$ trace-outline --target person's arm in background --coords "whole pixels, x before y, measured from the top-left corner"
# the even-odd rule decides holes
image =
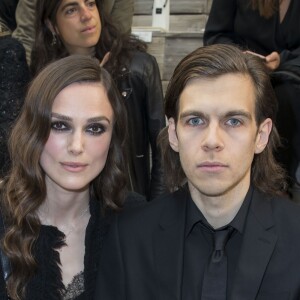
[[[1,0],[0,3],[0,34],[1,36],[10,34],[15,28],[16,27],[15,20],[15,12],[18,2],[18,0]]]
[[[35,10],[36,0],[19,0],[15,13],[16,21],[17,28],[13,31],[12,36],[20,41],[23,45],[25,49],[26,53],[26,57],[28,65],[30,65],[32,45],[35,37],[35,25],[34,27],[35,19]]]
[[[237,12],[237,4],[236,0],[213,0],[213,1],[209,16],[206,26],[203,40],[205,45],[220,43],[226,44],[231,43],[236,44],[240,46],[244,46],[244,42],[240,36],[235,32],[234,27],[235,20]],[[251,51],[246,51],[247,53],[258,56],[264,59],[267,66],[271,71],[277,69],[280,63],[280,57],[278,52],[273,52],[268,55],[263,56]]]
[[[288,49],[276,50],[273,38],[276,26],[276,18],[271,18],[267,20],[259,15],[257,11],[254,12],[249,5],[248,0],[213,0],[203,39],[205,45],[220,43],[231,43],[236,44],[257,54],[265,56],[267,66],[271,70],[275,70],[283,64],[288,63],[289,65],[300,66],[300,34],[298,29],[300,22],[299,16],[300,6],[300,2],[293,2],[293,9],[289,14],[289,34],[285,36],[286,41],[286,45],[290,45]]]
[[[132,22],[134,10],[134,0],[104,0],[103,5],[104,9],[107,13],[111,15],[111,18],[115,26],[120,30],[125,33],[130,33],[131,31]]]
[[[149,62],[147,65],[147,69],[145,72],[143,81],[145,82],[147,87],[146,94],[148,128],[151,150],[151,155],[152,161],[150,189],[150,195],[149,199],[152,200],[156,197],[166,192],[166,187],[164,181],[164,177],[162,163],[161,152],[157,144],[157,138],[160,132],[166,125],[166,121],[164,113],[163,102],[163,93],[160,74],[158,65],[156,60],[153,56],[149,56]]]
[[[234,24],[237,7],[236,0],[213,0],[211,8],[205,30],[203,39],[204,45],[207,45],[219,43],[227,43],[225,44],[231,43],[238,44],[238,41],[234,31]]]

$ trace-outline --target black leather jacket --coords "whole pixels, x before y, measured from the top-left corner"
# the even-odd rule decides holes
[[[117,82],[119,89],[127,107],[128,117],[129,149],[129,165],[128,165],[130,189],[145,196],[150,200],[165,191],[165,186],[163,182],[163,174],[161,164],[161,156],[156,144],[158,134],[165,125],[165,117],[163,107],[163,96],[161,80],[158,66],[155,58],[147,53],[136,51],[128,62],[120,66],[120,71]]]

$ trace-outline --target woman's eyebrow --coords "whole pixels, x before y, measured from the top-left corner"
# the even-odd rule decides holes
[[[60,8],[61,12],[62,11],[69,6],[74,6],[78,5],[78,3],[74,1],[75,2],[71,2],[67,3]]]
[[[96,122],[103,121],[103,120],[108,122],[110,125],[111,121],[111,120],[105,116],[99,116],[97,117],[90,118],[87,120],[90,124],[92,122]]]
[[[51,116],[61,120],[70,121],[72,121],[72,118],[68,117],[68,116],[56,113],[51,113]]]
[[[110,125],[111,121],[108,117],[104,116],[98,116],[96,117],[88,118],[87,120],[87,124],[88,123],[103,121],[107,121]],[[68,121],[72,121],[73,119],[71,117],[57,113],[52,113],[51,116],[60,120]]]

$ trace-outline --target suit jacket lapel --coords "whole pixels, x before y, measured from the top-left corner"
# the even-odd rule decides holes
[[[159,289],[158,294],[160,300],[179,300],[181,296],[182,268],[183,262],[184,230],[185,226],[186,206],[186,198],[189,194],[185,189],[180,191],[176,192],[167,204],[161,216],[159,229],[154,238],[154,251],[155,263],[157,270],[157,277]]]
[[[262,195],[258,191],[254,190],[252,200],[247,218],[244,236],[239,259],[233,285],[233,289],[230,294],[230,300],[236,300],[240,299],[247,300],[254,300],[257,294],[265,271],[275,247],[277,236],[273,229],[273,224],[271,202]]]

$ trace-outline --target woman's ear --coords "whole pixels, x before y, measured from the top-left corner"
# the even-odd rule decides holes
[[[269,118],[265,119],[260,125],[258,129],[258,133],[256,138],[255,153],[258,154],[262,152],[265,148],[267,145],[269,140],[269,136],[271,132],[272,128],[272,120]]]
[[[174,118],[170,118],[168,121],[168,131],[169,143],[172,149],[176,152],[178,152],[178,140],[176,131],[176,127]]]

